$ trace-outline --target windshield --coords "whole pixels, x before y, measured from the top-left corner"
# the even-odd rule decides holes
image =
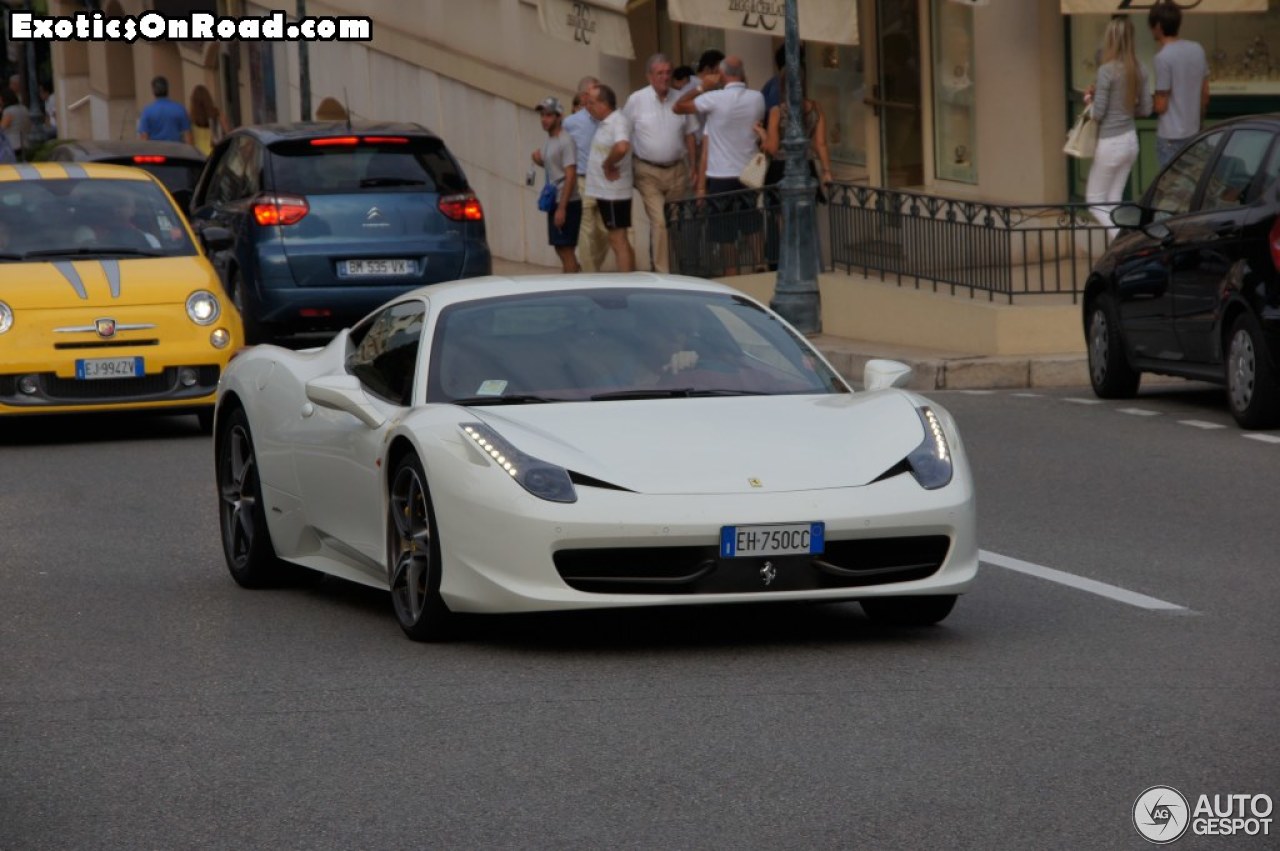
[[[650,289],[601,289],[510,296],[450,306],[439,313],[433,339],[426,401],[468,404],[491,404],[730,395],[820,394],[849,392],[845,383],[814,354],[813,350],[772,315],[745,299],[728,294]]]
[[[92,178],[72,179],[22,180],[0,183],[0,263],[74,256],[183,256],[197,253],[178,213],[161,189],[149,181]]]
[[[270,148],[274,185],[277,191],[304,195],[396,191],[457,193],[469,190],[465,178],[439,139],[419,137],[375,137],[353,136],[340,139],[297,140],[273,144]],[[344,144],[329,144],[337,140]]]

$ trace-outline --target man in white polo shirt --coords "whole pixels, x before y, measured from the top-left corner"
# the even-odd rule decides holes
[[[678,98],[677,92],[671,88],[672,64],[666,55],[659,53],[649,57],[646,67],[650,85],[633,93],[628,99],[622,111],[631,123],[635,190],[639,193],[650,223],[652,268],[661,273],[669,272],[668,237],[664,215],[664,204],[685,197],[690,187],[690,176],[695,154],[694,135],[696,125],[692,116],[677,115],[671,110]]]
[[[627,232],[631,225],[633,178],[630,123],[624,114],[617,110],[616,94],[608,85],[600,84],[592,89],[587,109],[599,123],[593,138],[588,163],[586,192],[596,199],[596,207],[607,231],[619,272],[630,272],[635,270],[634,254]]]
[[[675,113],[683,115],[697,114],[705,118],[706,168],[705,179],[700,175],[697,184],[698,194],[716,195],[745,189],[738,176],[759,148],[755,126],[765,118],[764,99],[762,93],[747,88],[745,70],[740,56],[728,56],[720,64],[721,89],[710,91],[693,90],[682,95],[673,108]],[[738,254],[757,255],[756,237],[762,224],[752,198],[735,197],[731,206],[718,212],[711,228],[712,241],[723,244],[734,243],[736,249],[728,250],[725,274],[737,274]],[[740,236],[746,237],[745,244],[739,241]]]

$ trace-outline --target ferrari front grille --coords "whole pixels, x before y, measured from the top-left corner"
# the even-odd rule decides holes
[[[625,594],[696,594],[787,591],[859,587],[924,579],[940,569],[950,548],[950,537],[943,535],[929,535],[827,541],[822,555],[720,559],[718,547],[651,547],[560,550],[552,556],[559,575],[573,589],[586,592]],[[773,577],[766,583],[759,578],[766,561],[773,567]]]

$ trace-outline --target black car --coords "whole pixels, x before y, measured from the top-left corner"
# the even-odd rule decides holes
[[[199,149],[186,143],[145,140],[120,140],[110,141],[88,140],[61,140],[49,150],[46,160],[54,162],[98,162],[138,167],[150,172],[158,178],[178,203],[179,208],[185,212],[205,163],[206,157]]]
[[[439,137],[415,123],[309,122],[239,128],[217,145],[201,178],[191,204],[192,224],[199,234],[212,227],[225,228],[234,235],[231,249],[213,254],[213,262],[244,320],[246,336],[253,343],[313,332],[331,335],[401,293],[422,285],[490,274],[491,263],[482,208],[460,166]]]
[[[1280,425],[1280,115],[1248,117],[1218,124],[1193,138],[1159,174],[1139,203],[1118,205],[1111,218],[1123,230],[1090,274],[1084,295],[1083,312],[1091,381],[1095,393],[1102,398],[1134,397],[1144,371],[1224,384],[1233,417],[1244,428],[1268,428]]]

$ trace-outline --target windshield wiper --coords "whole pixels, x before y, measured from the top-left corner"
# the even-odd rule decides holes
[[[560,398],[539,396],[530,394],[507,394],[503,395],[480,395],[460,398],[451,400],[451,404],[463,406],[496,405],[563,402],[568,400]]]
[[[767,395],[759,391],[719,389],[672,388],[670,389],[634,389],[595,394],[590,398],[594,401],[619,400],[629,400],[706,397]]]
[[[125,255],[133,256],[154,257],[167,256],[162,252],[150,249],[140,249],[132,247],[116,246],[83,246],[83,247],[30,251],[25,254],[25,259],[41,257],[76,256]]]
[[[398,186],[416,186],[425,185],[426,181],[417,179],[394,177],[377,177],[362,179],[359,184],[362,188],[375,187]]]

